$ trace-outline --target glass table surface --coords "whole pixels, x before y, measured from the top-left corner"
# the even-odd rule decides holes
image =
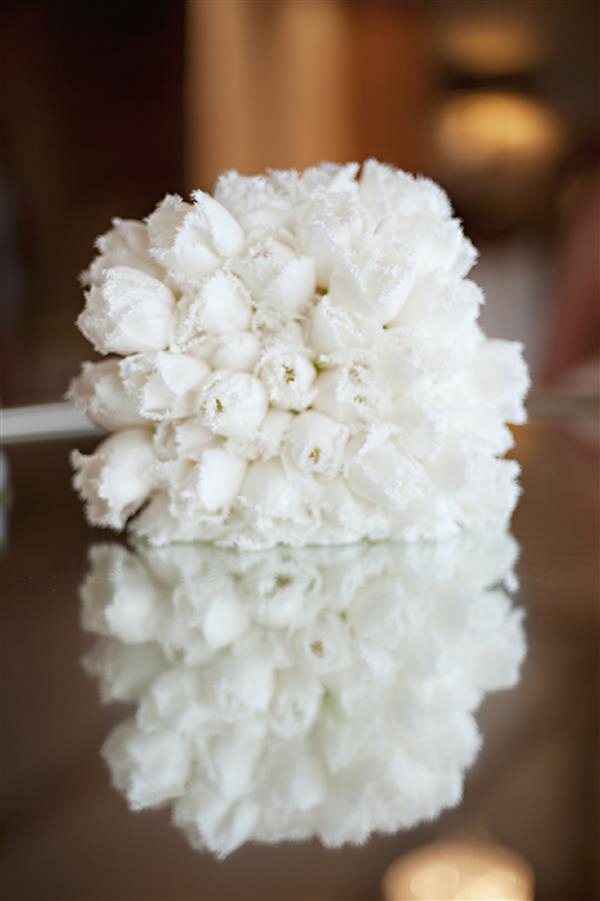
[[[96,439],[86,437],[12,444],[5,448],[8,488],[3,491],[2,614],[4,677],[2,684],[2,841],[0,847],[0,897],[7,899],[121,899],[145,901],[152,899],[279,899],[376,899],[382,897],[382,876],[393,861],[438,839],[481,840],[518,850],[534,868],[537,900],[576,901],[598,898],[598,443],[593,421],[534,421],[516,431],[515,455],[523,466],[523,495],[511,525],[519,549],[518,587],[508,574],[516,548],[505,535],[493,548],[485,542],[457,548],[458,560],[431,549],[375,550],[357,560],[346,548],[286,553],[243,566],[224,551],[202,559],[127,551],[123,538],[87,526],[70,482],[68,449],[91,449]],[[330,592],[327,640],[305,630],[303,652],[314,653],[318,678],[326,669],[328,645],[342,629],[356,641],[368,638],[374,668],[388,666],[393,656],[395,630],[410,630],[425,608],[432,614],[403,658],[401,697],[407,748],[398,749],[376,683],[369,683],[357,741],[376,743],[359,766],[348,768],[346,800],[333,807],[312,759],[285,756],[269,771],[260,755],[277,756],[283,724],[311,709],[333,750],[340,696],[354,686],[323,675],[317,704],[303,681],[299,699],[285,694],[276,737],[255,731],[273,697],[265,698],[264,659],[280,651],[271,640],[274,627],[290,633],[289,621],[275,622],[280,612],[254,605],[262,642],[254,648],[254,666],[215,678],[230,694],[195,705],[194,730],[210,729],[215,703],[227,724],[237,716],[238,736],[205,763],[226,794],[247,797],[260,769],[266,809],[260,808],[260,791],[223,820],[222,797],[200,792],[186,825],[199,816],[218,854],[192,848],[183,831],[171,822],[171,802],[134,812],[114,786],[100,750],[111,730],[135,714],[135,702],[155,676],[154,663],[128,656],[134,644],[148,644],[143,625],[152,615],[138,577],[141,558],[148,592],[163,591],[163,606],[177,598],[179,620],[154,620],[157,636],[171,647],[170,667],[207,666],[213,650],[233,646],[248,625],[242,601],[202,622],[204,638],[191,648],[185,629],[194,622],[182,584],[210,593],[224,578],[240,598],[254,596],[267,577],[275,580],[265,596],[287,591],[297,572],[314,572],[291,602],[299,616]],[[176,749],[169,744],[166,751],[148,751],[131,778],[141,804],[178,793],[181,824],[192,775],[174,791]],[[460,666],[459,649],[472,659],[473,697],[466,682],[421,694],[422,673]],[[184,692],[183,676],[173,688],[176,698],[156,692],[146,717],[163,718],[165,741]],[[316,822],[324,837],[361,835],[363,842],[329,849],[311,835]],[[376,827],[397,807],[399,828],[369,835],[369,802]],[[398,766],[406,781],[393,798],[383,773]],[[363,593],[351,609],[341,602],[353,577]],[[483,597],[487,620],[469,600],[470,579]],[[303,837],[273,844],[252,839],[271,834]],[[468,732],[471,744],[459,754],[453,744]],[[142,599],[129,617],[128,600],[136,590]],[[118,749],[112,763],[119,782]],[[528,649],[521,665],[523,631]],[[278,805],[271,790],[279,779]],[[118,700],[102,704],[101,692]],[[318,803],[320,820],[310,813]]]

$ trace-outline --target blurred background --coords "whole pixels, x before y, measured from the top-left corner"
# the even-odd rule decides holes
[[[3,1],[0,12],[0,252],[1,404],[12,406],[58,401],[90,348],[73,324],[84,302],[77,276],[93,256],[93,243],[114,217],[144,217],[166,193],[211,188],[217,173],[233,166],[243,172],[373,157],[437,179],[448,191],[482,257],[473,274],[488,294],[482,322],[490,335],[523,339],[537,388],[598,396],[600,333],[600,133],[597,0],[126,0]],[[486,739],[461,806],[415,831],[331,854],[313,844],[277,850],[247,848],[229,865],[189,853],[161,812],[133,819],[110,787],[97,751],[116,715],[101,708],[77,661],[87,644],[76,623],[75,592],[91,537],[69,483],[68,442],[17,445],[8,449],[13,483],[5,605],[7,672],[0,711],[6,727],[3,809],[7,812],[0,851],[6,898],[168,898],[215,897],[239,898],[375,898],[385,869],[396,856],[448,836],[476,836],[518,849],[534,867],[539,901],[586,901],[600,897],[598,863],[598,422],[531,424],[517,432],[517,456],[524,466],[523,495],[513,525],[522,547],[520,601],[527,609],[528,656],[521,689],[486,705],[479,720]]]
[[[4,368],[2,404],[15,405],[59,400],[80,361],[91,352],[72,324],[83,302],[76,276],[92,257],[94,238],[108,228],[112,216],[144,217],[167,191],[185,194],[194,186],[209,190],[218,172],[231,167],[251,174],[267,167],[304,167],[327,159],[341,162],[375,157],[441,181],[482,255],[474,276],[488,293],[483,326],[496,336],[523,339],[537,383],[568,382],[584,393],[597,393],[600,302],[598,253],[599,205],[598,5],[595,0],[264,0],[130,0],[126,2],[4,2],[0,30],[0,282]]]

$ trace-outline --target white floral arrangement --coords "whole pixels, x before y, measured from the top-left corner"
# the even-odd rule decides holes
[[[101,636],[84,661],[87,670],[98,677],[103,700],[136,703],[135,714],[115,728],[102,749],[114,782],[134,810],[166,805],[193,845],[224,857],[246,841],[275,842],[317,837],[327,846],[364,842],[373,831],[390,833],[434,817],[460,800],[465,772],[475,759],[481,740],[473,714],[487,692],[515,685],[525,652],[522,612],[511,604],[517,546],[508,533],[482,533],[435,544],[367,544],[330,548],[276,548],[249,554],[202,544],[131,550],[116,544],[100,544],[91,548],[89,571],[81,589],[83,628]]]
[[[74,452],[75,485],[84,498],[90,523],[120,529],[132,516],[131,530],[156,545],[185,540],[206,540],[243,549],[387,539],[444,539],[464,528],[506,524],[518,497],[518,463],[501,459],[513,441],[506,423],[523,423],[528,377],[520,343],[487,339],[476,322],[483,292],[466,276],[477,258],[441,187],[372,160],[362,166],[325,164],[302,172],[278,171],[252,178],[229,172],[218,179],[213,196],[197,190],[189,203],[168,195],[144,222],[115,220],[112,230],[97,240],[99,254],[83,277],[87,299],[77,325],[106,361],[85,364],[70,388],[70,398],[111,434],[90,456]]]

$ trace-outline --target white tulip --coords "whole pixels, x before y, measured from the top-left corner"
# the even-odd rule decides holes
[[[359,350],[366,345],[374,346],[380,335],[380,327],[366,316],[350,312],[339,305],[333,304],[328,296],[324,296],[312,309],[308,326],[308,337],[310,345],[320,354],[326,355],[350,350]]]
[[[294,417],[286,436],[282,452],[284,459],[288,459],[300,470],[325,479],[332,479],[340,470],[344,461],[344,451],[349,432],[347,427],[328,416],[318,412],[309,410]]]
[[[231,212],[247,231],[258,233],[293,228],[296,210],[317,193],[330,191],[356,190],[355,177],[359,167],[356,163],[341,166],[325,163],[320,166],[310,168],[301,173],[294,170],[271,170],[268,176],[243,176],[234,171],[226,172],[218,178],[215,187],[215,198]]]
[[[276,735],[286,738],[307,733],[319,715],[324,691],[322,683],[316,676],[299,667],[291,667],[278,673],[274,694],[272,709],[273,729]]]
[[[266,305],[257,307],[253,313],[251,330],[261,343],[261,349],[276,346],[280,346],[292,351],[305,352],[303,324],[301,320],[286,315],[272,306]]]
[[[424,211],[434,219],[446,220],[451,217],[452,211],[450,202],[444,190],[434,182],[421,176],[416,177],[370,158],[362,167],[359,190],[361,198],[367,207],[409,215]]]
[[[232,454],[220,447],[210,447],[203,450],[197,465],[192,468],[188,477],[181,489],[183,499],[191,504],[209,512],[214,512],[226,507],[233,501],[241,487],[247,468],[246,461]]]
[[[522,357],[523,345],[519,342],[496,340],[489,340],[479,346],[474,363],[475,378],[481,395],[493,405],[502,420],[517,424],[525,423],[526,413],[523,402],[530,383],[527,367]]]
[[[126,357],[120,364],[120,376],[129,396],[136,398],[139,412],[146,419],[161,421],[190,416],[197,412],[199,405],[199,390],[212,370],[204,360],[184,354],[162,351],[154,354],[137,354]]]
[[[206,384],[202,392],[201,405],[206,426],[214,433],[226,437],[237,437],[253,433],[260,427],[266,415],[268,407],[268,398],[262,382],[254,376],[241,372],[237,373],[217,372]]]
[[[314,408],[345,423],[353,423],[375,419],[386,413],[390,402],[378,384],[373,366],[370,362],[358,360],[347,365],[335,367],[322,371],[316,380],[315,391]]]
[[[266,351],[261,360],[258,367],[258,375],[265,384],[270,402],[276,407],[280,409],[298,412],[307,408],[312,403],[314,396],[313,384],[316,376],[316,370],[312,362],[302,353],[286,350],[276,346]]]
[[[409,294],[415,280],[415,269],[410,252],[401,248],[392,257],[392,262],[373,257],[371,249],[367,246],[363,251],[363,259],[357,262],[355,254],[342,259],[334,265],[330,278],[328,297],[332,304],[350,312],[360,314],[378,325],[386,325],[396,317]]]
[[[174,283],[181,286],[194,282],[219,268],[225,259],[242,251],[245,241],[243,231],[228,211],[208,194],[198,191],[193,194],[193,204],[185,203],[179,197],[168,195],[147,220],[151,254],[168,272]]]
[[[178,340],[185,342],[202,333],[218,335],[227,335],[231,333],[242,332],[248,328],[251,320],[251,305],[249,295],[242,282],[230,273],[220,270],[209,277],[195,293],[182,299],[178,306],[179,325],[178,330]]]
[[[365,439],[360,436],[352,440],[349,449],[347,468],[347,478],[349,486],[358,496],[381,507],[401,510],[420,495],[425,489],[426,479],[422,468],[388,439],[378,437]]]
[[[70,457],[75,470],[74,485],[86,504],[86,514],[92,523],[114,528],[122,528],[126,521],[146,500],[155,484],[153,469],[155,459],[150,431],[140,428],[129,428],[118,432],[105,439],[91,455],[83,455],[75,450]]]
[[[421,277],[415,284],[396,318],[388,324],[390,329],[399,326],[411,328],[417,328],[426,320],[430,341],[433,337],[441,342],[452,340],[460,340],[460,336],[475,323],[484,299],[481,289],[473,282],[467,279],[458,282],[431,275]]]
[[[203,418],[193,417],[177,421],[166,420],[157,424],[154,436],[154,443],[157,459],[164,462],[176,459],[199,460],[204,450],[208,447],[213,447],[217,445],[218,439],[204,424]]]
[[[293,175],[286,186],[276,183],[273,178],[262,176],[242,176],[233,169],[219,176],[215,185],[214,196],[236,219],[247,232],[269,231],[287,226],[293,217],[293,207],[290,201],[290,191]]]
[[[135,398],[127,390],[120,375],[120,359],[109,359],[98,363],[84,363],[80,374],[71,383],[68,393],[68,399],[81,409],[98,425],[106,429],[111,430],[144,423],[144,417],[140,414]]]
[[[464,236],[460,222],[455,219],[439,220],[433,219],[421,211],[412,215],[404,215],[399,209],[396,214],[390,216],[381,229],[381,236],[413,248],[413,262],[416,270],[426,273],[437,272],[459,278],[465,277],[477,261],[477,252],[469,240]]]
[[[210,743],[204,761],[207,770],[211,776],[211,780],[221,794],[230,801],[242,799],[251,785],[257,762],[263,750],[264,732],[256,722],[250,720],[245,723],[235,723],[215,737]]]
[[[93,285],[86,294],[86,306],[77,321],[78,327],[99,353],[126,354],[166,348],[171,338],[175,305],[173,295],[167,286],[157,279],[138,270],[125,266],[116,266],[105,271],[98,285]]]
[[[298,485],[289,479],[278,459],[266,462],[255,462],[250,465],[240,494],[240,501],[253,515],[270,519],[293,517],[299,514],[301,503],[301,495]]]
[[[141,271],[154,278],[161,279],[164,274],[161,266],[150,256],[149,249],[148,231],[146,224],[133,220],[123,220],[115,217],[112,222],[112,229],[97,239],[95,245],[99,253],[90,266],[81,276],[81,280],[84,285],[100,285],[102,281],[105,271],[118,266],[124,266]]]
[[[250,332],[240,332],[223,337],[210,356],[214,369],[252,372],[261,354],[261,344],[257,337]]]
[[[181,794],[186,781],[190,760],[190,746],[185,737],[169,732],[146,733],[134,727],[113,732],[103,749],[103,755],[111,768],[113,781],[126,795],[131,808],[135,810],[156,806]]]
[[[246,284],[256,303],[267,304],[289,315],[293,314],[305,307],[314,294],[316,286],[314,261],[311,257],[299,256],[288,246],[272,239],[249,246],[246,256],[233,264],[234,271]]]
[[[248,435],[242,435],[229,440],[229,446],[243,456],[249,460],[261,459],[268,460],[279,455],[284,437],[288,431],[291,424],[294,420],[294,416],[288,412],[275,409],[269,409],[258,431]]]
[[[327,288],[336,264],[340,259],[344,259],[352,253],[360,251],[371,231],[368,219],[358,203],[357,185],[353,189],[329,194],[324,192],[302,206],[299,211],[296,224],[296,234],[299,247],[309,257],[314,259],[317,284],[322,288]]]

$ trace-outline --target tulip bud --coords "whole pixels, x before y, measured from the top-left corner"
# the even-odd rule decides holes
[[[348,428],[325,414],[309,410],[293,418],[284,443],[283,454],[300,470],[325,479],[331,479],[341,470],[344,460],[344,451],[348,436]]]
[[[263,421],[267,412],[268,401],[265,389],[261,381],[248,373],[237,373],[217,372],[207,383],[202,394],[201,405],[206,425],[213,433],[226,437],[234,437],[246,435],[257,430]]]
[[[123,382],[129,394],[137,399],[141,415],[148,419],[157,420],[180,418],[193,415],[199,406],[199,389],[210,373],[210,368],[204,360],[187,355],[162,351],[155,354],[144,354],[130,355],[121,362],[120,371]]]
[[[315,368],[306,355],[293,351],[289,352],[280,347],[274,347],[266,351],[261,360],[258,371],[260,377],[265,384],[269,399],[275,407],[285,410],[300,411],[306,409],[312,402],[314,398],[313,384],[316,376]]]
[[[170,289],[157,279],[143,272],[124,266],[118,266],[105,271],[99,284],[93,286],[86,294],[86,306],[77,321],[77,326],[100,354],[115,353],[121,355],[151,350],[161,350],[168,345],[173,329],[174,299]]]
[[[164,270],[151,256],[149,250],[148,230],[146,224],[133,220],[125,220],[114,218],[112,224],[113,228],[97,239],[95,245],[99,253],[90,266],[81,276],[81,280],[84,285],[99,285],[102,281],[105,271],[119,266],[123,266],[141,271],[152,277],[159,279],[164,275]]]
[[[129,428],[118,432],[105,439],[91,455],[84,455],[76,451],[72,453],[71,460],[75,470],[74,485],[85,502],[88,519],[92,523],[117,529],[122,528],[126,521],[146,500],[155,484],[153,469],[155,459],[150,431],[142,428]]]
[[[68,392],[68,399],[85,412],[93,422],[106,429],[113,430],[129,426],[143,424],[144,420],[138,409],[135,397],[128,392],[120,374],[120,359],[110,359],[97,363],[84,363],[80,373],[71,383]]]
[[[185,203],[177,196],[168,195],[148,219],[151,254],[168,272],[175,285],[181,286],[194,282],[217,269],[225,258],[240,252],[244,245],[244,235],[239,225],[227,210],[209,195],[199,191],[193,194],[194,204]]]

